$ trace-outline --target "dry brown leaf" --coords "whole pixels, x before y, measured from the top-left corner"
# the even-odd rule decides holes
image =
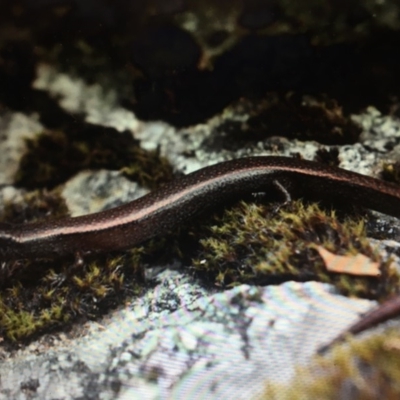
[[[354,256],[342,256],[334,254],[322,247],[318,245],[317,250],[324,261],[326,267],[328,271],[332,272],[343,273],[354,275],[365,276],[372,276],[376,277],[380,275],[379,263],[374,262],[369,258],[362,254],[358,254]]]

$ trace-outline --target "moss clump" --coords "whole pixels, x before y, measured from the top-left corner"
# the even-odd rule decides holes
[[[172,169],[166,160],[156,152],[148,152],[140,148],[139,143],[135,141],[130,133],[120,133],[111,128],[100,127],[88,124],[78,124],[76,129],[69,128],[65,131],[48,131],[33,139],[26,139],[27,151],[21,160],[19,170],[16,176],[16,184],[28,188],[52,188],[59,184],[63,183],[78,172],[87,169],[104,169],[120,170],[128,177],[147,187],[152,188],[156,187],[159,183],[172,179]]]
[[[10,203],[6,204],[2,213],[2,222],[9,222],[15,224],[38,221],[48,218],[50,214],[53,218],[65,216],[68,214],[68,210],[64,200],[61,196],[59,188],[51,191],[43,190],[37,190],[23,194],[23,201],[16,203]]]
[[[27,297],[22,295],[20,291],[24,290],[23,286],[17,283],[16,285],[8,289],[6,294],[0,297],[0,308],[1,312],[0,319],[0,328],[6,338],[15,341],[19,339],[28,337],[49,326],[53,326],[56,324],[66,323],[70,319],[70,315],[65,309],[64,299],[60,296],[53,298],[54,292],[51,290],[44,294],[43,298],[51,299],[51,305],[43,310],[32,310],[18,302],[15,309],[9,304],[9,296],[18,296],[19,299]]]
[[[297,368],[294,378],[290,382],[283,384],[267,382],[264,394],[259,398],[286,400],[321,399],[328,400],[344,399],[361,400],[386,399],[400,399],[400,385],[398,377],[400,376],[400,335],[397,329],[390,329],[383,333],[367,338],[359,340],[353,339],[345,345],[337,346],[329,356],[323,357],[317,356],[308,367]]]
[[[366,237],[366,232],[363,221],[359,219],[355,220],[338,218],[334,211],[325,211],[315,203],[304,206],[300,200],[281,207],[276,213],[273,206],[242,202],[215,219],[214,224],[208,228],[209,237],[200,239],[202,249],[193,263],[197,271],[208,274],[219,286],[230,286],[245,282],[250,283],[274,283],[289,279],[302,281],[314,279],[335,284],[341,293],[354,296],[362,296],[370,298],[382,298],[398,290],[400,281],[398,274],[390,266],[390,261],[383,261],[378,252],[372,248]],[[317,244],[331,252],[340,255],[353,255],[361,253],[380,264],[381,277],[371,277],[353,276],[328,272],[322,259],[316,249]]]
[[[142,271],[137,261],[142,252],[142,248],[138,248],[124,254],[85,258],[83,266],[74,266],[74,259],[48,261],[44,260],[20,261],[17,268],[13,267],[13,274],[7,273],[9,279],[2,279],[0,299],[0,335],[10,343],[14,341],[32,338],[42,332],[63,326],[78,319],[85,320],[98,317],[119,304],[124,299],[135,294],[139,294],[144,287],[142,279]]]
[[[252,115],[247,122],[249,129],[244,132],[242,128],[238,134],[245,137],[250,133],[252,138],[260,140],[265,137],[265,132],[277,132],[286,138],[295,138],[301,140],[314,140],[320,143],[337,145],[353,143],[357,142],[361,130],[348,116],[344,114],[342,108],[336,100],[324,95],[310,97],[300,95],[294,92],[288,93],[283,95],[271,92],[259,104],[257,112]]]

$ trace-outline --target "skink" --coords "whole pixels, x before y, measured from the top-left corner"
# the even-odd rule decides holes
[[[69,254],[92,252],[104,252],[129,248],[180,225],[195,216],[229,200],[234,197],[253,192],[284,192],[295,198],[304,197],[311,199],[328,199],[335,202],[352,203],[400,218],[400,186],[338,168],[330,167],[313,162],[283,157],[270,156],[238,159],[207,167],[182,177],[143,197],[121,206],[108,210],[84,216],[17,225],[0,224],[0,260],[41,257],[45,258]],[[400,313],[400,296],[397,301],[392,301],[389,305],[385,303],[369,314],[347,332],[359,332]]]
[[[0,223],[0,260],[28,258],[47,258],[60,255],[93,252],[105,252],[130,248],[150,238],[162,234],[199,214],[212,209],[234,197],[253,192],[286,191],[292,198],[327,199],[337,203],[352,203],[400,218],[400,186],[338,168],[326,166],[314,162],[283,157],[262,156],[238,159],[220,163],[194,172],[166,184],[160,189],[124,205],[100,212],[78,217],[68,217],[41,222],[15,225]]]

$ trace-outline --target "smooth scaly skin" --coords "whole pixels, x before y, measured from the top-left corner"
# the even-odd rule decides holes
[[[293,198],[303,197],[311,199],[326,199],[336,202],[352,203],[398,217],[400,217],[400,186],[345,170],[326,166],[313,162],[282,157],[254,157],[233,160],[207,167],[178,179],[143,197],[121,206],[108,210],[79,217],[58,219],[41,222],[18,225],[0,224],[0,260],[51,256],[90,252],[105,252],[130,248],[152,237],[160,235],[199,214],[241,195],[254,192],[279,193],[278,186],[283,187]]]

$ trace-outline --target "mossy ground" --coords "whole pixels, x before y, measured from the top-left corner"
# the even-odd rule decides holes
[[[362,219],[339,216],[329,209],[324,209],[313,203],[306,205],[299,200],[283,205],[258,200],[248,203],[241,201],[233,207],[225,209],[161,238],[157,238],[127,252],[86,257],[82,266],[75,266],[73,257],[53,260],[29,260],[4,263],[1,271],[0,298],[0,334],[6,342],[13,343],[29,340],[44,332],[69,326],[72,322],[96,318],[141,292],[146,286],[143,276],[144,268],[155,263],[162,265],[179,258],[183,265],[192,265],[188,272],[200,276],[206,284],[222,287],[229,287],[243,283],[258,284],[278,283],[291,279],[302,281],[315,280],[332,283],[344,294],[382,299],[399,289],[399,276],[369,243]],[[65,213],[65,207],[56,190],[27,194],[25,205],[8,205],[5,214],[7,221],[18,222],[40,219],[50,214],[59,215]],[[315,246],[320,245],[333,253],[351,255],[361,252],[380,265],[381,274],[379,278],[353,276],[328,272]]]
[[[346,295],[380,299],[398,290],[400,282],[398,274],[390,265],[390,260],[384,261],[377,250],[372,247],[366,236],[366,231],[363,221],[360,217],[352,218],[337,215],[333,210],[320,208],[315,202],[306,206],[300,201],[294,201],[276,210],[276,205],[242,202],[215,218],[214,222],[206,228],[208,235],[200,240],[201,249],[193,264],[196,269],[214,276],[215,284],[222,286],[231,286],[241,283],[274,283],[289,279],[294,279],[299,281],[316,280],[335,284],[339,291]],[[361,253],[380,265],[380,278],[348,275],[328,272],[325,265],[316,248],[318,244],[334,254],[350,256]]]
[[[127,254],[122,256],[98,258],[85,262],[82,267],[70,268],[74,260],[55,262],[47,262],[43,261],[27,262],[19,267],[17,272],[2,285],[0,297],[0,331],[4,339],[11,341],[18,341],[36,336],[41,332],[60,327],[80,318],[89,319],[102,315],[106,310],[116,306],[129,295],[138,294],[143,286],[139,284],[141,275],[132,259],[135,255]]]

